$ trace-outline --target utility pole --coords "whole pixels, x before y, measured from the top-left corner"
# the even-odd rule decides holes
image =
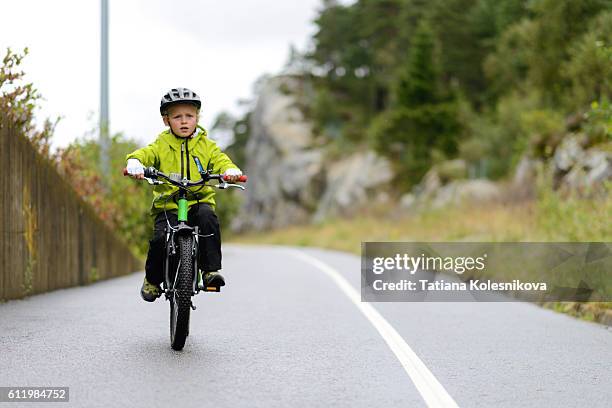
[[[109,175],[109,165],[110,167],[109,152],[110,143],[109,134],[109,112],[108,77],[108,0],[101,0],[101,48],[100,71],[100,133],[99,137],[100,149],[100,157],[101,169],[103,176]]]

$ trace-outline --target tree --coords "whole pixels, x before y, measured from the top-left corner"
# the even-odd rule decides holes
[[[59,118],[52,121],[48,118],[44,121],[42,129],[36,129],[34,118],[34,113],[38,102],[42,97],[31,83],[22,84],[25,73],[17,70],[28,52],[26,47],[21,55],[8,48],[0,66],[0,111],[5,115],[7,120],[29,139],[41,154],[46,158],[50,158],[50,142]]]
[[[562,66],[561,75],[571,83],[571,90],[567,94],[567,104],[574,109],[582,109],[594,101],[612,100],[612,10],[602,13],[595,18],[589,31],[577,39],[570,45],[568,53],[570,59]]]
[[[442,78],[445,84],[458,84],[472,102],[478,102],[481,92],[486,86],[482,72],[482,64],[486,51],[474,28],[473,13],[477,0],[435,0],[433,6],[430,20],[437,40],[440,45],[440,61]]]
[[[532,38],[534,34],[535,25],[532,20],[526,18],[512,25],[502,33],[500,37],[496,42],[494,52],[488,55],[483,64],[485,74],[488,80],[488,86],[485,91],[490,101],[497,102],[502,95],[518,90],[523,90],[526,86],[525,82],[529,71],[529,50]]]
[[[409,58],[401,75],[397,89],[397,103],[401,106],[411,108],[415,108],[423,104],[430,104],[438,101],[438,70],[435,63],[435,46],[433,38],[433,33],[429,25],[426,21],[422,21],[415,35]]]
[[[559,67],[569,59],[569,45],[587,30],[593,17],[605,9],[610,9],[612,3],[608,0],[537,0],[530,3],[530,10],[534,15],[534,31],[529,50],[529,72],[528,77],[531,84],[541,90],[548,105],[553,106],[557,105],[561,98],[562,93],[566,91],[569,86],[568,81],[563,78]]]
[[[397,166],[398,182],[406,189],[419,182],[432,163],[432,159],[435,151],[439,156],[448,157],[457,154],[457,138],[461,131],[457,117],[456,103],[438,90],[439,71],[436,61],[433,34],[429,25],[424,19],[417,29],[409,57],[403,68],[403,72],[395,90],[397,103],[393,108],[382,114],[375,120],[370,128],[370,136],[377,151],[390,158]]]

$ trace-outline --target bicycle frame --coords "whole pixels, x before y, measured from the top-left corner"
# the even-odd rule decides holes
[[[193,249],[192,253],[194,269],[192,288],[192,295],[200,292],[198,285],[198,278],[199,242],[199,226],[191,226],[187,224],[188,203],[186,197],[179,197],[178,203],[179,207],[178,218],[178,223],[176,227],[169,228],[167,225],[165,228],[166,235],[165,246],[166,250],[165,254],[164,267],[165,287],[164,285],[165,295],[167,299],[171,296],[174,290],[179,264],[171,265],[171,261],[173,261],[176,254],[176,243],[175,234],[193,234]]]

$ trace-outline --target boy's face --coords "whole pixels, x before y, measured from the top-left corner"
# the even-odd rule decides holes
[[[164,123],[166,126],[170,126],[174,134],[180,137],[189,137],[194,133],[198,119],[198,113],[196,107],[190,104],[178,104],[169,107],[168,110],[167,115],[163,117]]]

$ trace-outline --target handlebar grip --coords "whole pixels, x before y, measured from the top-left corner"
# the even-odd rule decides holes
[[[143,174],[144,172],[145,177],[151,177],[151,173],[147,171],[150,169],[145,168]],[[130,175],[127,170],[127,168],[124,168],[122,172],[123,174],[123,176],[130,176]]]
[[[248,178],[246,175],[241,175],[237,181],[240,182],[246,182]],[[223,179],[224,181],[228,181],[229,180],[229,176],[224,176]]]
[[[147,167],[145,168],[144,169],[144,177],[149,178],[156,178],[155,168],[151,167]]]

